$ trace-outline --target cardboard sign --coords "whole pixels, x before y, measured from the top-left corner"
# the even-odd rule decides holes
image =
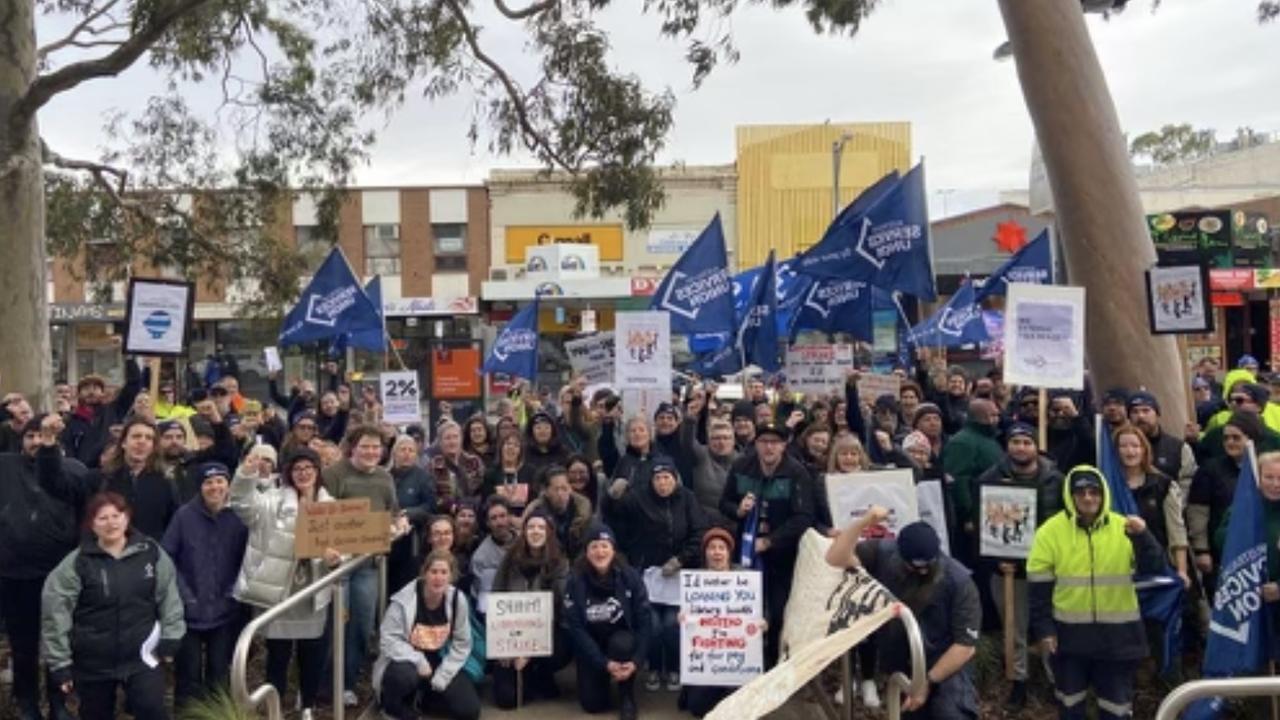
[[[326,548],[332,548],[343,554],[355,555],[364,554],[384,554],[389,552],[391,521],[389,512],[371,512],[369,498],[354,498],[329,502],[302,503],[297,520],[295,534],[295,556],[300,559],[323,557]]]
[[[680,669],[681,683],[685,685],[738,687],[763,673],[763,596],[760,572],[681,571],[680,576],[681,599],[680,606],[682,615]]]
[[[400,372],[384,372],[379,377],[380,396],[383,407],[383,421],[398,425],[418,424],[422,423],[418,377],[416,371],[404,371]]]
[[[900,393],[902,379],[897,375],[891,374],[881,374],[865,373],[860,375],[856,383],[860,402],[872,404],[882,395],[888,394],[897,399]]]
[[[982,485],[980,489],[980,555],[984,557],[1023,559],[1028,558],[1037,524],[1036,510],[1038,489],[1011,485]]]
[[[589,384],[612,384],[614,376],[615,356],[615,335],[613,331],[608,331],[589,336],[566,341],[565,348],[570,364],[578,375],[584,377]]]
[[[552,592],[491,592],[488,597],[486,619],[486,656],[490,659],[504,659],[546,657],[553,655],[554,600]]]
[[[832,515],[833,527],[843,529],[862,517],[872,506],[879,505],[889,510],[889,516],[883,524],[867,528],[867,537],[896,537],[902,527],[919,519],[918,502],[912,469],[897,469],[870,472],[834,474],[826,475],[827,491]]]
[[[1060,287],[1021,283],[1009,283],[1006,303],[1004,379],[1008,385],[1083,390],[1085,339],[1085,290],[1080,287]]]
[[[185,356],[188,337],[194,315],[195,289],[192,283],[153,279],[134,278],[129,281],[125,326],[124,352],[128,354],[158,356]]]
[[[812,345],[789,347],[786,352],[786,375],[789,386],[795,391],[804,393],[811,396],[843,395],[847,371],[854,367],[852,345]]]

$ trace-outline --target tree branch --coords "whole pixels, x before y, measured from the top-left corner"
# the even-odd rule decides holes
[[[40,142],[42,161],[47,164],[64,169],[88,172],[96,185],[109,195],[112,200],[123,207],[128,207],[131,202],[123,197],[127,184],[128,174],[126,170],[95,162],[67,158],[53,151],[42,138]],[[115,179],[114,184],[107,178],[108,174]]]
[[[530,119],[523,94],[513,79],[497,62],[483,51],[479,45],[476,31],[467,18],[459,0],[443,0],[457,20],[473,56],[490,71],[503,87],[514,108],[520,128],[525,136],[526,143],[534,150],[541,150],[549,160],[569,171],[575,171],[578,167],[569,162],[557,152],[534,126]]]
[[[62,48],[72,45],[80,33],[87,31],[95,35],[114,29],[128,26],[122,23],[114,23],[99,30],[90,30],[92,23],[104,16],[117,4],[120,0],[109,0],[102,7],[92,12],[73,28],[69,34],[59,40],[39,48],[37,52],[38,57],[42,59]]]
[[[495,7],[507,18],[513,20],[522,20],[535,16],[551,9],[558,5],[558,0],[544,0],[535,3],[523,9],[513,9],[502,0],[494,0]]]
[[[211,0],[176,0],[165,9],[157,12],[144,27],[137,30],[115,50],[100,58],[73,63],[50,73],[37,77],[14,109],[14,119],[21,122],[33,116],[35,112],[57,94],[71,89],[87,80],[118,75],[133,64],[145,53],[181,18],[205,4]]]

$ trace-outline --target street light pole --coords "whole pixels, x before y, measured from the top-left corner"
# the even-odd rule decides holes
[[[832,212],[833,219],[839,215],[840,209],[840,175],[841,161],[844,147],[848,141],[853,140],[853,134],[849,132],[843,132],[837,140],[833,142],[832,149],[833,177]]]

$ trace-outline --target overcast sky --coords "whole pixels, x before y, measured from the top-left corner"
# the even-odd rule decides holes
[[[736,65],[719,67],[699,91],[692,91],[680,46],[658,39],[655,19],[640,16],[636,0],[617,0],[602,22],[612,33],[617,66],[637,72],[651,88],[670,87],[678,97],[675,128],[663,160],[720,165],[734,161],[734,126],[742,124],[841,121],[910,121],[913,126],[913,155],[928,157],[928,181],[937,201],[945,191],[949,214],[993,202],[996,189],[1026,189],[1032,134],[1012,61],[993,62],[992,51],[1005,37],[995,0],[886,0],[855,38],[815,36],[799,10],[777,11],[745,2],[731,26],[743,59]],[[1154,15],[1147,0],[1132,0],[1127,11],[1107,22],[1092,16],[1089,23],[1125,130],[1135,134],[1174,121],[1215,128],[1224,138],[1240,125],[1271,132],[1280,131],[1280,25],[1258,26],[1255,21],[1256,0],[1166,0]],[[468,97],[441,101],[412,100],[385,122],[371,164],[358,173],[361,184],[389,185],[482,182],[490,168],[528,165],[527,158],[494,158],[482,147],[472,150],[465,136],[471,111]],[[104,139],[93,120],[116,108],[137,108],[160,83],[144,68],[67,93],[41,113],[42,132],[54,148],[69,156],[95,156]],[[530,64],[520,53],[520,27],[486,16],[482,41],[510,67]],[[58,28],[47,23],[40,28],[43,43],[54,37]],[[212,90],[196,102],[214,103]]]

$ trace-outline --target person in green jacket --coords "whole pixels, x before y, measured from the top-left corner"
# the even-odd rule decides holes
[[[999,412],[997,406],[989,400],[975,399],[969,403],[968,415],[962,429],[948,441],[943,449],[941,458],[944,471],[954,479],[949,488],[956,517],[967,519],[959,528],[953,528],[950,546],[956,558],[972,568],[973,549],[977,547],[976,536],[973,483],[979,475],[998,463],[1004,456],[1003,448],[995,441]]]

